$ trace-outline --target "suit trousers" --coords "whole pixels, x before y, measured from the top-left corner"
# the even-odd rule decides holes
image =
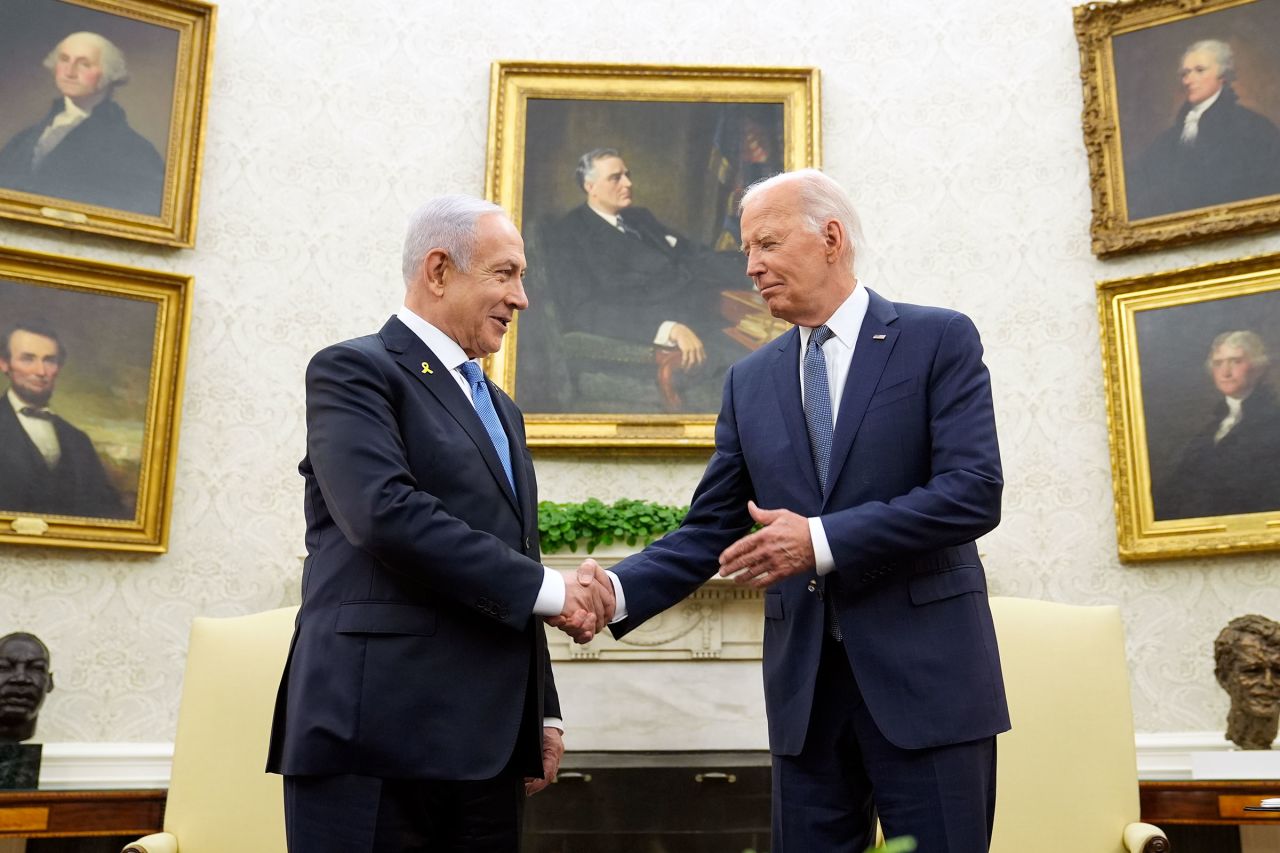
[[[522,776],[510,766],[493,779],[477,781],[404,780],[355,775],[315,776],[284,776],[285,815],[288,849],[292,853],[519,853],[525,793]]]
[[[985,853],[989,849],[995,806],[995,737],[931,748],[910,750],[896,747],[882,736],[862,699],[843,644],[824,636],[812,715],[802,751],[796,756],[773,755],[772,848],[773,853],[861,853],[873,844],[877,814],[887,837],[914,835],[920,851],[927,853]]]

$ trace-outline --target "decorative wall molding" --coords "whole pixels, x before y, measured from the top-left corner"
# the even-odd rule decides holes
[[[168,786],[173,749],[171,743],[48,743],[44,745],[40,782],[41,788],[65,790],[83,788],[163,788]],[[1189,732],[1141,733],[1136,735],[1138,775],[1143,780],[1168,780],[1191,779],[1192,753],[1224,751],[1222,732],[1193,731]],[[592,744],[592,749],[608,751],[608,745]]]

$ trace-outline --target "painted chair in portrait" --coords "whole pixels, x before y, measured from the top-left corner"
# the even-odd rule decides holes
[[[532,307],[522,314],[518,328],[517,401],[526,412],[679,412],[683,400],[674,384],[674,374],[681,360],[678,349],[643,345],[585,331],[564,329],[554,276],[546,259],[550,244],[551,223],[533,222],[524,226],[529,267],[525,285]]]
[[[1133,724],[1123,630],[1119,609],[1113,606],[1086,607],[1016,598],[993,597],[991,601],[1013,727],[997,741],[997,802],[992,853],[1081,853],[1164,853],[1171,848],[1162,830],[1141,822]]]
[[[178,720],[170,784],[164,816],[164,831],[144,837],[125,847],[123,853],[222,853],[234,850],[251,850],[255,853],[286,853],[281,776],[264,772],[275,699],[297,613],[296,606],[233,618],[196,618],[193,622]]]

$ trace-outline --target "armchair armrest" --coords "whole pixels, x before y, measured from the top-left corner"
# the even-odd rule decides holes
[[[1170,844],[1164,831],[1153,825],[1144,823],[1130,823],[1124,828],[1123,838],[1126,849],[1132,853],[1170,853]]]
[[[135,841],[125,847],[121,853],[178,853],[178,841],[175,835],[164,832],[149,835]]]

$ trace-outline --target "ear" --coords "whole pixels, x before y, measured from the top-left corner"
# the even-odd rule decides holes
[[[842,224],[839,220],[831,219],[824,225],[823,238],[825,251],[828,264],[836,264],[842,256],[847,241],[847,237]]]
[[[442,249],[433,249],[427,255],[423,262],[421,279],[428,292],[437,297],[443,296],[446,270],[450,265],[449,255]]]

